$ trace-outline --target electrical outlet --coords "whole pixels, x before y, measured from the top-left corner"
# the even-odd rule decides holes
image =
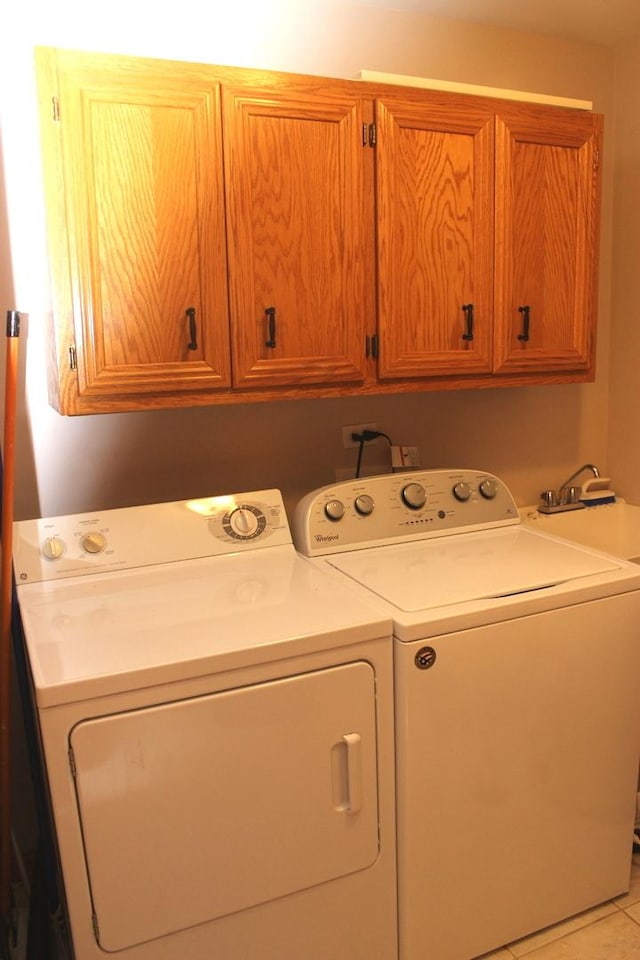
[[[377,423],[362,423],[348,426],[343,426],[342,431],[343,446],[345,449],[359,447],[359,441],[352,440],[352,433],[361,433],[365,430],[377,431]],[[367,444],[375,441],[366,441]]]

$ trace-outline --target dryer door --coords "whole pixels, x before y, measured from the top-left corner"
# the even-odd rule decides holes
[[[378,855],[378,830],[374,671],[369,663],[355,662],[306,674],[82,722],[73,729],[70,739],[76,770],[76,792],[99,945],[106,951],[117,951],[372,866]]]

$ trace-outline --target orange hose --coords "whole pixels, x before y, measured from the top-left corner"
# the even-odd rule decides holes
[[[2,498],[2,545],[0,567],[0,807],[0,910],[8,925],[10,919],[11,843],[11,662],[12,554],[14,507],[16,412],[19,345],[19,314],[11,310],[7,315],[7,345],[5,375],[4,446]]]

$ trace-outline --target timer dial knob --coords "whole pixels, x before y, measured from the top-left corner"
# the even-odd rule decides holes
[[[233,540],[241,541],[251,540],[262,535],[267,527],[267,520],[262,510],[259,506],[249,503],[243,503],[236,506],[222,517],[222,529],[224,534]]]
[[[470,500],[472,490],[468,482],[461,481],[454,484],[453,491],[454,497],[459,501],[464,502]]]
[[[345,511],[344,503],[337,499],[332,499],[325,504],[324,511],[327,518],[332,521],[340,521],[344,515]]]
[[[231,513],[229,520],[232,533],[242,538],[250,538],[256,533],[258,526],[258,518],[254,512],[244,507],[240,507]]]
[[[355,506],[356,512],[362,516],[368,516],[373,512],[375,504],[373,499],[370,495],[362,494],[355,498]]]
[[[84,535],[81,540],[82,547],[88,554],[97,554],[102,552],[105,548],[107,543],[106,537],[100,532],[94,531]]]
[[[41,545],[41,553],[44,558],[48,560],[57,560],[61,558],[65,552],[66,546],[64,542],[57,536],[52,536],[45,539]]]
[[[487,499],[493,499],[497,495],[498,489],[496,481],[490,478],[486,478],[479,484],[479,490],[482,496]]]
[[[402,499],[405,504],[412,509],[416,510],[422,508],[426,502],[427,495],[423,486],[417,482],[413,482],[404,487],[402,491]]]

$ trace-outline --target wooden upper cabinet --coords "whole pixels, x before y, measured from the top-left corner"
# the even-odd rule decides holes
[[[226,87],[223,96],[226,190],[229,239],[229,281],[234,387],[263,387],[364,381],[366,374],[366,337],[374,332],[372,159],[363,143],[363,126],[371,109],[370,101],[354,96],[292,89]]]
[[[205,71],[190,65],[54,51],[39,51],[43,110],[51,112],[44,122],[48,186],[51,208],[62,201],[69,261],[57,245],[58,234],[53,230],[52,261],[57,274],[58,364],[69,396],[58,399],[65,412],[81,412],[85,401],[91,409],[111,409],[110,402],[131,395],[214,389],[230,385],[230,366],[219,84]]]
[[[493,301],[493,112],[485,106],[430,94],[418,99],[385,96],[376,103],[377,137],[377,171],[379,377],[397,378],[490,373],[492,357]]]
[[[312,396],[364,395],[431,389],[586,381],[594,376],[602,118],[587,111],[446,92],[264,71],[40,48],[37,59],[52,295],[49,400],[64,415]]]
[[[592,370],[595,345],[600,184],[600,164],[599,160],[602,118],[589,112],[544,107],[505,105],[496,119],[496,282],[495,369],[497,373]]]

